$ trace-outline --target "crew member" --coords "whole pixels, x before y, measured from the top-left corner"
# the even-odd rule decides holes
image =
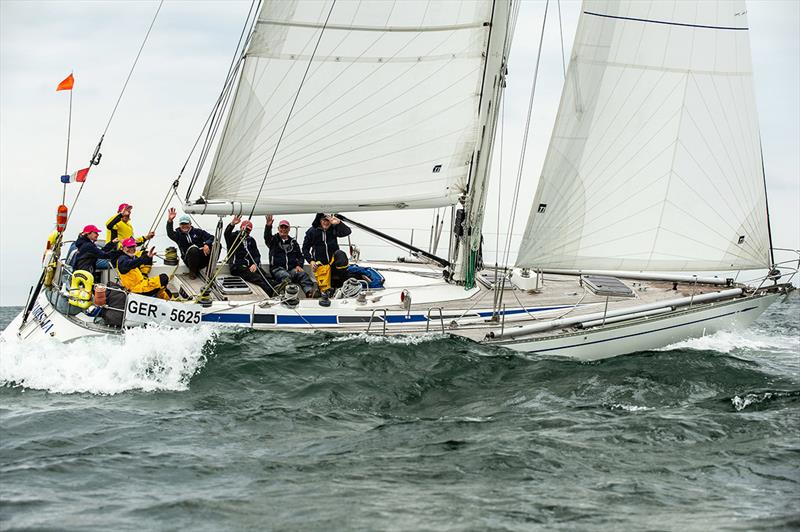
[[[236,215],[225,230],[224,235],[229,255],[230,272],[240,277],[246,281],[257,285],[263,289],[266,294],[273,294],[272,286],[267,280],[267,274],[260,267],[261,259],[257,244],[254,238],[250,236],[253,226],[249,220],[241,221],[241,217]],[[240,231],[234,231],[235,226],[241,222]]]
[[[173,222],[177,214],[175,208],[170,208],[168,212],[168,219],[166,223],[167,236],[178,245],[183,260],[190,272],[189,277],[194,280],[200,274],[200,270],[208,265],[210,258],[211,247],[214,241],[214,236],[203,230],[192,226],[191,218],[185,214],[178,219],[179,229],[175,232]]]
[[[96,243],[100,233],[100,229],[93,225],[86,225],[74,244],[76,249],[74,257],[71,264],[75,270],[81,270],[88,271],[94,276],[97,269],[108,269],[112,260],[117,257],[118,253],[117,248],[117,240],[110,241],[101,249]]]
[[[266,225],[264,233],[264,239],[270,253],[270,267],[272,275],[276,283],[281,283],[287,279],[291,282],[299,285],[308,298],[314,297],[314,283],[303,268],[304,260],[303,254],[297,241],[289,235],[290,227],[289,221],[284,219],[279,222],[277,234],[273,235],[272,230],[274,217],[269,214],[266,218]]]
[[[327,215],[323,213],[317,213],[311,227],[306,232],[302,248],[303,255],[312,267],[319,286],[320,291],[327,291],[331,286],[331,273],[330,269],[335,251],[339,250],[337,238],[351,235],[351,229],[333,215]]]
[[[118,206],[118,212],[106,222],[107,234],[106,241],[110,242],[116,239],[121,242],[129,238],[134,237],[134,230],[130,221],[133,206],[127,203],[123,203]],[[151,231],[145,235],[136,238],[136,243],[140,245],[146,241],[150,240],[154,237],[155,233]]]
[[[155,248],[151,248],[148,253],[137,256],[137,241],[131,237],[121,243],[122,251],[117,260],[117,269],[122,286],[132,293],[158,297],[162,299],[170,300],[171,295],[166,288],[170,278],[163,273],[156,277],[149,278],[142,271],[142,266],[152,266],[152,258],[155,254]]]

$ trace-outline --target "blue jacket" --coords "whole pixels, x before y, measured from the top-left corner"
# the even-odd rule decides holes
[[[81,235],[76,241],[77,254],[74,259],[73,266],[75,270],[83,270],[88,271],[93,274],[95,273],[95,266],[98,259],[102,259],[113,260],[117,253],[117,244],[114,242],[108,242],[102,249],[84,235]]]
[[[172,220],[168,220],[166,226],[167,236],[178,245],[183,259],[187,250],[193,245],[201,248],[205,245],[211,246],[214,241],[214,236],[199,228],[192,227],[187,234],[179,230],[175,231]]]
[[[140,257],[131,257],[122,252],[117,260],[117,268],[121,274],[125,274],[136,268],[137,268],[143,265],[148,265],[152,264],[152,258],[143,253]]]
[[[261,261],[260,253],[257,246],[255,239],[248,235],[244,242],[240,243],[234,252],[233,256],[229,258],[229,263],[232,271],[235,269],[244,269],[248,268],[253,264],[260,265]],[[240,235],[240,231],[233,231],[234,226],[229,224],[226,228],[224,234],[225,239],[228,250],[232,248],[236,240]]]
[[[270,253],[270,264],[271,268],[283,268],[290,272],[298,266],[303,266],[304,262],[303,254],[297,241],[290,236],[284,241],[279,234],[272,234],[272,226],[266,225],[264,233],[264,239]]]
[[[307,261],[311,262],[313,260],[327,264],[330,263],[335,251],[340,249],[336,238],[348,236],[352,233],[351,229],[342,222],[338,224],[329,226],[327,232],[321,228],[319,221],[322,215],[318,214],[312,224],[312,227],[307,230],[303,243],[302,250],[303,255]]]

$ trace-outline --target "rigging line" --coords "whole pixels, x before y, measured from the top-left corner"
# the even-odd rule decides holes
[[[282,129],[281,134],[276,144],[275,149],[270,160],[270,165],[266,171],[249,216],[248,218],[252,218],[254,212],[265,183],[269,175],[270,168],[280,145],[280,141],[287,127],[296,103],[298,99],[307,75],[313,61],[331,15],[337,0],[333,0],[324,24],[320,30],[320,34],[307,66],[305,72],[296,92],[294,101],[290,109]]]
[[[510,234],[513,227],[519,198],[519,189],[520,189],[527,143],[530,131],[530,124],[531,120],[536,86],[537,82],[547,14],[549,4],[549,0],[547,0],[545,5],[535,66],[525,126],[525,132],[523,137],[519,163],[518,162],[516,185],[515,183],[514,199],[509,217],[509,223],[503,262],[507,264],[510,251],[510,245],[511,241]]]
[[[252,1],[236,47],[221,91],[214,105],[198,135],[177,178],[181,177],[201,139],[206,128],[210,129],[209,124],[216,120],[217,114],[220,108],[224,108],[233,85],[233,81],[242,64],[247,47],[252,36],[253,26],[257,19],[258,8],[262,4],[259,0],[255,11],[256,15],[249,21],[257,0]],[[186,200],[188,201],[198,178],[208,152],[200,158],[186,194]],[[204,146],[211,143],[207,131]],[[246,31],[248,36],[242,41]]]
[[[770,269],[775,268],[775,261],[773,244],[772,235],[769,212],[769,208],[767,190],[767,186],[765,170],[765,165],[763,157],[763,147],[759,134],[759,147],[761,154],[761,161],[764,190],[764,199],[766,211],[767,230],[769,247],[770,261]]]
[[[160,0],[158,7],[147,31],[143,41],[140,47],[126,79],[103,132],[101,135],[101,140],[107,132],[128,84],[149,36],[165,0]]]
[[[140,56],[163,4],[165,0],[160,0],[159,5],[148,29],[120,93],[96,148],[94,154],[90,160],[90,167],[99,163],[99,151],[103,141],[104,137],[108,130],[130,79],[137,64]],[[87,181],[83,181],[69,210],[66,223],[68,224],[78,200],[86,182]]]
[[[563,35],[562,18],[560,0],[557,0],[558,21],[559,25],[559,32],[561,48],[562,67],[564,79],[566,79],[565,53]]]
[[[190,190],[187,190],[187,201],[205,163],[213,145],[213,140],[216,136],[222,123],[222,116],[233,92],[233,85],[232,80],[222,96],[222,101],[212,115],[212,121],[206,133],[206,138],[203,145],[193,177]],[[215,159],[212,173],[218,163]]]
[[[230,249],[228,249],[224,260],[220,262],[218,267],[214,273],[200,291],[198,295],[206,294],[214,281],[219,275],[224,267],[232,257],[236,250],[246,239],[243,234],[243,231],[239,231],[234,240],[234,246]],[[316,328],[295,308],[291,308],[298,316],[302,320],[313,329]],[[263,278],[272,289],[273,287],[266,279],[259,266],[258,270]],[[262,301],[270,300],[268,296]],[[198,301],[196,297],[194,301]]]
[[[252,218],[258,204],[258,200],[261,196],[261,193],[264,189],[264,185],[267,181],[267,177],[269,177],[269,171],[275,158],[275,154],[278,153],[278,149],[280,146],[281,140],[292,117],[292,113],[299,97],[309,71],[319,48],[319,44],[322,40],[322,37],[325,33],[325,27],[327,26],[333,12],[333,9],[336,4],[336,0],[331,1],[331,7],[325,20],[325,22],[319,32],[319,37],[306,66],[306,70],[303,74],[303,78],[300,80],[300,84],[297,88],[297,92],[295,93],[294,100],[282,128],[280,136],[277,143],[275,145],[275,150],[272,154],[267,170],[264,174],[264,178],[261,182],[255,201],[253,203],[253,207],[250,211],[248,218]]]
[[[502,176],[504,147],[505,111],[505,91],[502,92],[500,99],[499,157],[498,182],[497,213],[496,235],[495,250],[495,269],[494,286],[493,290],[497,290],[498,285],[500,246],[500,233],[502,205]],[[493,301],[493,313],[498,312],[497,304],[499,295],[496,291]]]

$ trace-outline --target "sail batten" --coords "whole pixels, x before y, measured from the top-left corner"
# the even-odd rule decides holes
[[[583,7],[553,133],[517,261],[520,266],[541,268],[688,271],[765,268],[770,265],[766,204],[745,8],[743,2],[586,0]]]
[[[490,0],[457,0],[445,3],[411,0],[398,4],[392,1],[336,2],[329,0],[265,0],[246,51],[241,77],[202,196],[206,204],[186,207],[191,211],[207,209],[210,204],[254,204],[255,213],[286,212],[278,209],[292,205],[292,212],[317,212],[323,204],[345,211],[366,209],[373,205],[397,204],[417,208],[452,205],[465,190],[472,158],[479,136],[479,106],[492,8]]]

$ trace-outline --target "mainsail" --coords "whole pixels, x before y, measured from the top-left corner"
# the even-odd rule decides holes
[[[486,0],[455,0],[447,2],[371,0],[367,2],[320,0],[265,0],[248,47],[236,93],[202,196],[204,204],[187,205],[188,212],[225,212],[286,213],[439,207],[454,204],[467,186],[470,165],[481,128],[479,110],[493,2]],[[298,101],[290,114],[295,95]]]
[[[690,271],[764,268],[770,266],[770,243],[757,113],[754,95],[746,9],[743,1],[619,0],[588,0],[584,1],[557,118],[517,261],[518,266],[557,269],[588,269]]]

